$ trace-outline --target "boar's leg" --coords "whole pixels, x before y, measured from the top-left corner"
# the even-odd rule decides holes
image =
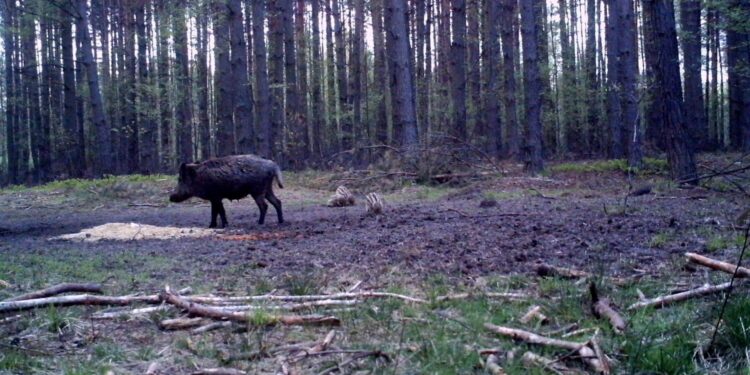
[[[283,218],[281,201],[276,197],[271,188],[269,188],[266,194],[266,198],[274,207],[277,213],[278,223],[282,223],[284,222]]]
[[[260,215],[259,219],[258,224],[264,224],[264,222],[268,206],[266,202],[265,201],[265,197],[264,193],[253,197],[260,210]]]
[[[222,228],[226,227],[228,224],[224,207],[220,199],[211,200],[211,222],[209,228],[217,228],[217,216],[221,217],[222,224]]]
[[[217,217],[219,213],[219,211],[218,207],[220,203],[220,201],[215,200],[211,200],[211,221],[209,227],[210,228],[216,228],[217,224]]]

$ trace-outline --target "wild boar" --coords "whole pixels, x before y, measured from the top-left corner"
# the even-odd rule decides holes
[[[197,163],[183,163],[179,169],[179,176],[177,188],[170,196],[170,202],[182,202],[194,196],[207,200],[211,202],[211,221],[209,227],[214,229],[217,225],[217,215],[221,215],[222,227],[226,227],[228,223],[222,201],[224,199],[237,200],[251,195],[260,209],[259,223],[263,225],[268,207],[266,199],[275,207],[279,223],[283,223],[283,218],[281,201],[275,196],[272,187],[275,178],[279,187],[283,189],[283,180],[280,168],[275,162],[253,155],[234,155],[209,160]]]

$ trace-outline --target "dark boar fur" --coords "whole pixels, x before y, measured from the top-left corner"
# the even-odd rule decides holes
[[[275,207],[279,223],[283,223],[283,218],[281,201],[274,195],[272,187],[275,178],[279,187],[283,189],[283,180],[279,166],[271,160],[264,159],[254,155],[234,155],[209,160],[197,163],[184,163],[180,166],[178,185],[176,189],[170,196],[170,202],[182,202],[194,196],[207,200],[211,202],[211,221],[209,227],[213,228],[217,226],[217,215],[221,215],[222,227],[227,226],[226,214],[222,203],[223,199],[237,200],[252,195],[260,210],[259,224],[263,225],[268,207],[266,199]]]

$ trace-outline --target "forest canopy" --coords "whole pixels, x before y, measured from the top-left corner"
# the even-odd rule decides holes
[[[2,15],[2,116],[0,120],[0,184],[36,183],[63,178],[139,173],[174,172],[179,163],[238,153],[253,153],[276,160],[285,168],[325,167],[334,155],[338,165],[366,165],[395,150],[412,162],[424,158],[424,151],[437,147],[478,151],[493,158],[511,158],[525,162],[529,171],[542,171],[544,159],[563,157],[627,159],[630,167],[640,168],[644,154],[666,153],[673,178],[686,181],[696,177],[693,152],[717,150],[750,150],[750,2],[739,0],[528,0],[168,0],[3,0],[0,4]]]

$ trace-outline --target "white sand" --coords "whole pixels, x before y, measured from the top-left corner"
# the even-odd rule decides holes
[[[204,228],[192,228],[162,227],[150,225],[134,223],[109,223],[95,227],[86,229],[78,233],[68,234],[50,238],[49,240],[62,240],[71,241],[94,242],[101,240],[107,240],[124,241],[154,239],[158,240],[182,238],[194,238],[212,236],[216,233],[213,230]]]

